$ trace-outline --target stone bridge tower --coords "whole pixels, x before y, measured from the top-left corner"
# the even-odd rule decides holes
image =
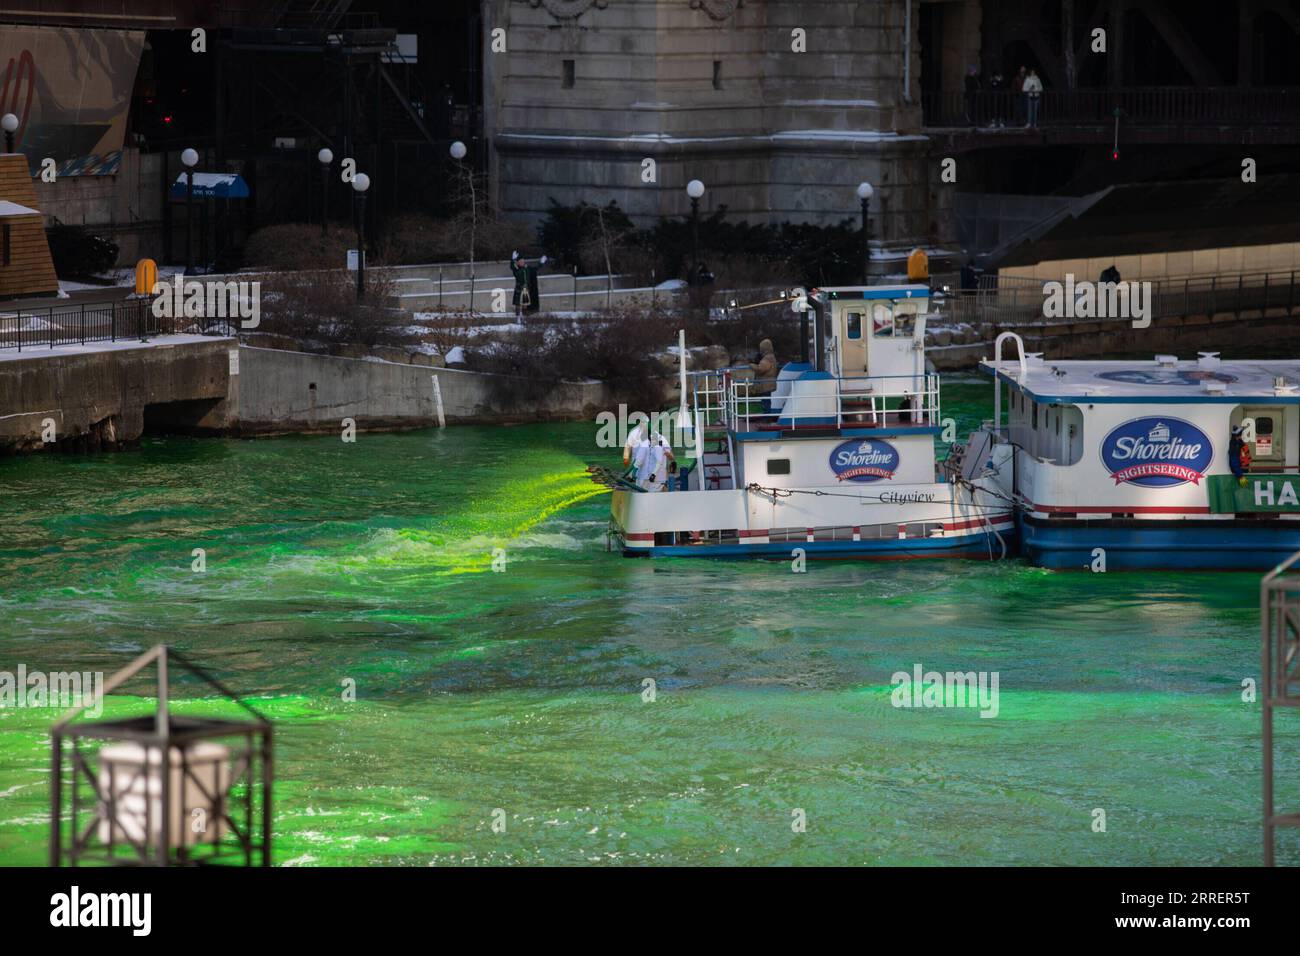
[[[826,224],[860,216],[855,186],[865,179],[876,189],[871,208],[873,247],[903,250],[935,238],[939,216],[921,126],[918,0],[484,0],[485,116],[494,194],[506,216],[540,219],[552,198],[561,203],[616,201],[640,225],[689,211],[686,182],[697,178],[705,182],[704,213],[726,204],[729,216],[754,222],[806,222]]]

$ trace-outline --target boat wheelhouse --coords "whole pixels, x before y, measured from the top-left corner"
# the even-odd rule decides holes
[[[930,290],[921,285],[829,288],[795,296],[792,306],[802,317],[804,355],[782,367],[774,381],[754,381],[749,366],[683,375],[683,395],[694,414],[690,438],[695,460],[660,491],[646,491],[620,476],[605,475],[613,488],[611,532],[627,555],[686,556],[745,556],[835,558],[1003,557],[1016,524],[1010,505],[997,496],[974,488],[936,464],[935,443],[941,432],[939,376],[924,361],[924,328]]]
[[[1005,341],[1023,345],[1014,333],[1003,333],[995,347],[995,359],[981,365],[995,380],[995,417],[959,449],[963,476],[980,487],[1006,495],[1018,502],[1020,542],[1029,562],[1048,568],[1093,568],[1100,557],[1106,569],[1266,569],[1300,550],[1300,361],[1227,361],[1209,351],[1188,362],[1163,354],[1150,361],[1045,361],[1038,353],[1003,362],[1000,351]],[[1236,426],[1251,462],[1234,475],[1232,457],[1241,462],[1238,446],[1229,447]]]

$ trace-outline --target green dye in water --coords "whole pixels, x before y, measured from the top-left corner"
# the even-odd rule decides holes
[[[7,460],[0,509],[0,670],[114,670],[154,643],[170,642],[243,693],[276,724],[277,780],[274,824],[279,862],[305,865],[498,863],[885,864],[1256,864],[1260,861],[1259,706],[1241,702],[1241,681],[1259,672],[1256,574],[1082,574],[973,562],[813,565],[799,576],[780,563],[626,559],[604,551],[609,498],[582,473],[587,462],[615,463],[619,451],[594,448],[594,423],[362,435],[354,446],[327,438],[147,441],[139,453],[72,459],[47,455]],[[49,711],[0,709],[0,864],[44,864],[47,843]],[[982,720],[975,710],[893,709],[889,676],[919,663],[927,670],[999,672],[1000,716]],[[966,429],[988,415],[988,384],[945,381],[945,409]],[[1282,757],[1279,805],[1300,803],[1296,758]],[[205,548],[207,572],[193,573],[191,551]],[[807,813],[807,833],[792,832],[793,809]],[[1093,833],[1094,809],[1106,810],[1107,832]],[[505,572],[491,571],[494,548],[505,548]],[[357,701],[342,700],[344,679],[356,680]],[[505,811],[506,832],[492,832],[495,809]],[[655,701],[643,700],[643,679],[656,680]]]

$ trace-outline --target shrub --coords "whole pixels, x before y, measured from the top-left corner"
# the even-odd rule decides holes
[[[480,261],[508,259],[512,251],[524,249],[533,242],[534,234],[532,228],[523,224],[497,219],[481,212],[475,227],[467,210],[449,219],[439,220],[420,215],[401,216],[394,220],[388,232],[377,244],[382,253],[383,261],[389,264],[412,264],[469,260],[471,231],[474,235],[475,260]]]
[[[355,232],[334,226],[327,235],[322,235],[319,226],[292,223],[268,226],[258,230],[249,237],[244,250],[244,260],[247,267],[277,271],[340,269],[346,265],[348,250],[356,247]],[[373,251],[367,262],[380,260]]]
[[[384,305],[393,292],[392,281],[383,270],[366,271],[366,298],[358,302],[356,297],[355,274],[344,269],[325,272],[275,274],[262,277],[262,301],[259,331],[290,336],[304,342],[336,344],[352,343],[370,346],[385,344],[396,345],[411,341],[409,313]]]
[[[89,232],[84,226],[60,224],[49,227],[46,232],[55,271],[61,276],[75,278],[91,278],[114,268],[118,262],[119,246],[108,238]]]

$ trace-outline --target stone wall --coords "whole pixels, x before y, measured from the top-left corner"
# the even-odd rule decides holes
[[[617,201],[641,225],[690,211],[684,185],[695,177],[707,184],[701,211],[708,213],[725,204],[736,219],[829,223],[859,215],[855,187],[865,179],[874,185],[872,237],[878,243],[905,248],[931,238],[936,217],[921,125],[918,15],[915,0],[799,0],[636,0],[485,0],[487,134],[492,145],[493,192],[506,214],[537,220],[553,198],[561,203]],[[493,28],[505,29],[506,52],[491,52]],[[793,52],[796,29],[806,34],[806,52]],[[904,88],[904,48],[910,50],[910,87]],[[646,159],[657,163],[653,182],[643,180]],[[904,38],[908,2],[912,2],[910,45]],[[566,61],[572,62],[573,85],[565,86]]]

